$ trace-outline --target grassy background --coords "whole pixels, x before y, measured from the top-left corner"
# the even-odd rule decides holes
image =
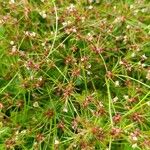
[[[150,104],[150,54],[149,50],[150,46],[150,2],[147,0],[101,0],[97,1],[77,0],[57,0],[53,1],[49,0],[14,0],[7,1],[0,0],[0,150],[10,149],[15,150],[70,150],[74,149],[79,150],[128,150],[133,149],[142,150],[146,150],[150,149],[150,114],[149,110]]]

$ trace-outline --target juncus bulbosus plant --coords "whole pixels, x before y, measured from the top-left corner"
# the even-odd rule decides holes
[[[79,1],[75,0],[16,0],[0,0],[0,95],[0,149],[27,150],[69,150],[73,149],[80,150],[94,150],[98,149],[105,150],[123,150],[138,149],[146,150],[150,149],[150,114],[149,110],[150,106],[150,38],[150,4],[148,0],[122,0],[118,1],[96,0],[83,0]]]

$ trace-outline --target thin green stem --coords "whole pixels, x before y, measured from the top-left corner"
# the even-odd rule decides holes
[[[0,94],[9,86],[16,77],[17,76],[19,72],[17,72],[14,76],[8,83],[8,84],[3,87],[0,92]]]
[[[150,88],[150,86],[136,79],[129,76],[117,74],[114,76],[121,77],[128,78],[141,84],[148,88]]]
[[[54,39],[50,50],[48,56],[47,54],[47,59],[49,57],[52,52],[51,52],[54,47],[57,35],[58,31],[58,19],[57,8],[54,1],[53,2],[55,13],[55,30]]]

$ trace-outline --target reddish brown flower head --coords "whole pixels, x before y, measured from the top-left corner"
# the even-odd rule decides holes
[[[133,103],[138,101],[138,98],[136,97],[131,97],[133,98],[130,98],[129,97],[128,102]]]
[[[142,115],[140,113],[136,112],[134,113],[133,113],[131,117],[133,121],[139,122],[139,123],[144,121],[144,119]]]
[[[48,109],[44,114],[47,118],[51,119],[54,115],[54,111],[52,109]]]
[[[100,48],[94,47],[92,49],[95,53],[99,54],[103,52],[104,50],[104,48]]]
[[[30,84],[28,80],[26,78],[22,83],[22,87],[25,88],[25,89],[30,87]]]
[[[84,141],[82,141],[81,143],[80,141],[80,146],[82,150],[84,150],[88,147],[88,143]]]
[[[72,64],[76,62],[74,58],[71,56],[67,56],[65,59],[65,64],[68,65]]]
[[[40,133],[38,134],[37,134],[36,138],[37,142],[42,142],[44,140],[44,136]]]
[[[131,86],[132,82],[131,84],[131,80],[126,80],[124,84],[126,84],[124,85],[128,87]]]
[[[74,77],[78,77],[80,74],[80,69],[76,68],[72,70],[72,74],[70,74]]]
[[[75,118],[72,122],[72,128],[75,130],[77,130],[78,124],[78,120]]]
[[[92,130],[93,135],[99,140],[103,140],[104,136],[104,132],[102,128],[97,127],[93,127]]]
[[[65,86],[63,90],[62,88],[63,92],[63,99],[66,99],[73,93],[74,89],[74,85],[71,83],[69,83],[66,87]]]
[[[70,49],[74,52],[75,52],[79,49],[75,46],[74,46]]]
[[[92,96],[87,96],[85,100],[83,101],[82,106],[85,108],[92,102],[93,98]]]
[[[89,58],[86,56],[82,57],[81,56],[81,60],[80,58],[81,62],[86,63],[87,63],[87,62]]]
[[[135,131],[130,133],[130,137],[133,142],[136,142],[140,136],[140,130],[139,129],[135,129]]]
[[[96,110],[94,114],[97,116],[102,116],[106,114],[106,111],[104,107],[100,107],[97,111]]]
[[[16,105],[18,108],[22,108],[24,104],[24,101],[22,100],[18,100],[16,104]]]
[[[112,128],[111,132],[110,132],[113,137],[116,138],[121,136],[122,130],[120,128],[116,127]]]
[[[113,78],[113,73],[111,71],[107,71],[106,76],[106,77],[110,79]]]
[[[64,130],[65,126],[64,122],[62,121],[60,121],[57,126],[58,128]]]
[[[5,142],[6,148],[8,149],[12,149],[14,147],[15,143],[16,142],[12,139],[7,139]]]
[[[142,144],[142,146],[146,149],[150,149],[150,139],[145,139]]]
[[[121,120],[121,116],[118,112],[114,117],[113,115],[113,122],[115,123],[119,123]]]

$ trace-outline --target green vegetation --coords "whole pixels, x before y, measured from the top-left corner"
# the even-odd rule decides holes
[[[104,150],[150,150],[150,4],[149,0],[0,0],[0,150]]]

